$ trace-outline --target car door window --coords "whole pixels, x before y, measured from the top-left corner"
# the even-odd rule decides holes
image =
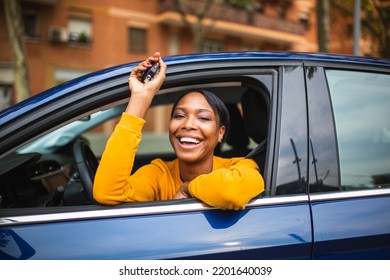
[[[107,140],[110,136],[127,104],[127,100],[119,100],[113,103],[89,111],[63,125],[42,133],[39,137],[32,139],[0,161],[2,169],[0,173],[0,208],[39,208],[49,206],[76,206],[89,205],[88,201],[83,201],[83,183],[80,179],[79,172],[75,163],[75,152],[73,148],[76,142],[84,142],[90,147],[94,156],[99,160],[105,148]],[[173,103],[181,94],[195,88],[194,84],[187,87],[167,89],[156,96],[146,118],[142,141],[136,154],[132,172],[156,158],[160,158],[167,161],[174,159],[175,155],[168,136],[168,128],[170,117],[170,113]],[[250,91],[254,93],[268,105],[268,90],[266,86],[260,83],[249,86],[243,85],[240,80],[233,82],[229,81],[209,85],[210,89],[231,107],[237,109],[238,117],[243,118],[246,112],[243,108],[241,99]],[[244,133],[245,127],[237,127],[229,136],[229,142],[216,152],[217,156],[226,157],[239,156],[243,157],[261,141],[267,137],[267,125],[262,130],[259,139],[248,139],[253,135]],[[261,117],[256,119],[254,130],[258,129],[257,125],[268,121],[268,109],[265,105]],[[61,192],[64,198],[54,205],[52,204],[57,192]],[[242,136],[246,136],[245,149],[241,149]],[[267,71],[262,77],[267,80],[270,75]],[[265,158],[261,158],[260,164],[264,165]],[[54,212],[54,207],[46,207]],[[255,106],[254,110],[258,111]]]
[[[340,166],[340,172],[341,190],[351,190],[377,188],[386,188],[390,187],[390,114],[389,110],[390,104],[390,75],[356,71],[330,70],[325,70],[331,97],[337,137],[338,151]]]

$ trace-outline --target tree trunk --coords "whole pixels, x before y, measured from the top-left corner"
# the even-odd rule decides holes
[[[382,57],[385,58],[390,58],[390,34],[385,34],[385,45],[381,52]]]
[[[198,53],[201,52],[202,48],[203,34],[203,30],[202,22],[198,20],[198,22],[190,29],[192,30],[193,40],[192,49],[194,53]]]
[[[317,51],[328,53],[329,51],[329,0],[317,0],[317,35],[319,50]]]
[[[5,13],[10,42],[13,51],[13,55],[14,78],[14,87],[16,95],[16,102],[22,101],[30,96],[30,91],[28,75],[28,69],[27,65],[26,52],[24,42],[24,31],[21,11],[20,4],[20,0],[3,0],[4,4]]]

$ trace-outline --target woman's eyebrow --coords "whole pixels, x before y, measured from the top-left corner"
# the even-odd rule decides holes
[[[199,108],[195,110],[198,112],[207,112],[214,113],[214,111],[210,109],[206,108]],[[188,109],[188,107],[176,107],[174,111],[179,110],[183,111],[187,111]]]

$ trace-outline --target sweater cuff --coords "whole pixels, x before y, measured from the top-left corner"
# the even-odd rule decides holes
[[[139,132],[141,131],[145,123],[145,120],[127,113],[125,112],[123,112],[120,120],[117,126],[128,130]]]

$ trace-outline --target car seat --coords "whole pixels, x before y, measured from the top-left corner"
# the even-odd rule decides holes
[[[254,159],[257,163],[259,165],[260,171],[263,175],[264,171],[267,141],[268,127],[268,107],[265,98],[257,91],[253,89],[248,89],[243,95],[241,100],[243,111],[243,120],[246,131],[248,135],[258,145],[245,157]]]
[[[229,114],[230,126],[226,135],[226,142],[232,149],[221,151],[219,156],[228,158],[235,157],[243,157],[247,155],[251,151],[248,147],[249,143],[249,138],[247,134],[242,116],[236,103],[227,103],[226,106],[228,110]]]

